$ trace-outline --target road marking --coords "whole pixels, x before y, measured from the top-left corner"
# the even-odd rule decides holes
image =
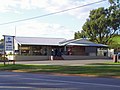
[[[4,89],[2,88],[6,89],[4,88],[9,89],[14,89],[12,88],[17,89],[19,89],[17,88],[22,89],[29,89],[33,87],[29,87],[25,86],[26,87],[18,86],[0,86],[0,88]]]
[[[21,79],[34,80],[38,80],[49,81],[56,82],[69,83],[73,83],[80,84],[93,85],[101,86],[112,87],[119,87],[120,89],[120,86],[116,85],[103,84],[95,83],[80,82],[70,81],[60,80],[48,79],[43,79],[31,78],[23,78]]]

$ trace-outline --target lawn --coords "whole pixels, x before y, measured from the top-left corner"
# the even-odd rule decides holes
[[[11,65],[5,65],[5,66],[2,64],[0,64],[0,70],[3,71],[15,71],[23,72],[38,73],[54,73],[55,75],[55,73],[59,74],[57,73],[62,74],[68,74],[77,75],[75,74],[80,75],[89,75],[102,76],[106,77],[113,76],[120,76],[120,63],[115,64],[113,63],[105,63],[103,64],[98,64],[83,66],[67,66],[51,65],[28,65],[18,64],[14,65],[10,64]]]

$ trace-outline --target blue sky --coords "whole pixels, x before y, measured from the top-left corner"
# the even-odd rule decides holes
[[[70,39],[74,38],[74,33],[81,30],[83,25],[88,17],[90,10],[95,9],[99,7],[106,7],[109,5],[108,0],[105,1],[98,4],[91,5],[86,7],[81,7],[83,8],[76,9],[62,13],[57,14],[49,16],[39,18],[22,22],[12,23],[13,24],[0,25],[0,38],[3,38],[2,35],[12,35],[28,37],[48,37],[63,38]],[[71,8],[82,5],[88,4],[94,2],[101,1],[99,0],[2,0],[4,1],[0,2],[0,24],[13,21],[29,18],[46,14]],[[15,26],[16,28],[16,34],[15,31]]]

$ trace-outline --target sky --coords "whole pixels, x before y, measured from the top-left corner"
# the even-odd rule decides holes
[[[92,5],[75,9],[68,11],[47,16],[29,20],[25,21],[0,25],[0,39],[4,37],[1,35],[23,36],[21,37],[45,37],[56,38],[60,38],[73,39],[74,37],[74,33],[78,31],[82,30],[82,26],[83,26],[86,20],[89,16],[90,11],[94,9],[96,9],[100,7],[105,7],[109,6],[108,0]],[[101,0],[1,0],[0,5],[0,24],[1,24],[14,21],[21,20],[33,17],[44,15],[51,13],[76,7],[88,4],[99,1]]]

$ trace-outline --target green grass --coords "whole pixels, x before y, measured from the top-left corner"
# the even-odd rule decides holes
[[[109,66],[109,64],[99,65],[98,64],[96,65],[80,66],[67,66],[51,65],[24,65],[20,64],[12,65],[13,64],[9,65],[5,65],[5,66],[1,64],[0,65],[0,70],[3,71],[3,70],[6,71],[4,70],[11,71],[15,70],[17,71],[21,71],[35,73],[54,73],[69,74],[73,74],[71,75],[76,74],[80,74],[91,75],[102,76],[106,77],[113,76],[120,76],[120,65],[116,64],[112,65],[114,66]]]
[[[113,38],[114,43],[115,42],[119,42],[117,43],[120,44],[120,35],[116,36]]]

